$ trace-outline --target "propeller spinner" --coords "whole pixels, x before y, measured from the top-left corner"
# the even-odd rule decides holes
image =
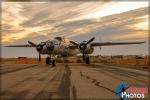
[[[46,46],[48,50],[53,51],[54,49],[54,43],[51,41],[47,43]]]

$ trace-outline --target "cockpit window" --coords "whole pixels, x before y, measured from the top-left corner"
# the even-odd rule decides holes
[[[62,41],[64,39],[61,37],[55,37],[56,40]]]
[[[53,43],[56,45],[59,45],[60,43],[60,41],[54,40],[53,39]]]

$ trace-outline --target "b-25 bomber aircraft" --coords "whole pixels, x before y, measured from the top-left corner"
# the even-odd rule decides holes
[[[41,54],[47,54],[48,56],[45,61],[46,64],[52,64],[52,66],[56,66],[55,64],[55,60],[57,55],[64,57],[66,57],[76,55],[81,53],[83,58],[83,60],[86,64],[90,64],[90,61],[89,54],[92,54],[94,50],[94,47],[108,46],[115,45],[122,45],[137,44],[141,44],[146,42],[93,42],[95,38],[95,37],[92,38],[87,41],[83,41],[79,43],[76,42],[65,38],[60,37],[56,37],[52,40],[50,40],[43,42],[42,42],[38,44],[34,43],[30,41],[28,41],[28,44],[24,45],[9,45],[4,47],[35,47],[39,54],[39,63],[41,60]]]

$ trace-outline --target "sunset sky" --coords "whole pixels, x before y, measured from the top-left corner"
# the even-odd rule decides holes
[[[148,30],[148,16],[149,18],[148,11],[148,1],[123,1],[119,2],[115,1],[104,2],[100,1],[93,1],[87,2],[89,1],[84,2],[78,1],[50,1],[48,2],[1,2],[2,13],[2,17],[1,22],[2,26],[1,31],[2,36],[1,42],[2,40],[2,46],[6,45],[17,44],[26,44],[29,40],[37,43],[51,39],[57,36],[61,36],[67,38],[69,38],[75,41],[80,41],[87,40],[94,36],[97,37],[95,41],[99,41],[100,37],[102,42],[106,42],[111,41],[109,42],[132,41],[146,41],[146,43],[138,45],[116,46],[102,47],[102,49],[96,48],[93,54],[110,55],[121,55],[119,54],[128,55],[132,55],[136,54],[143,55],[148,54],[148,37],[149,39]],[[10,48],[2,47],[2,57],[14,57],[23,56],[36,57],[38,56],[36,50],[33,48]]]

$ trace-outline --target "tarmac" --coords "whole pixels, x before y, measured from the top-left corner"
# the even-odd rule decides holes
[[[148,87],[149,85],[149,75],[150,75],[148,71],[136,70],[127,68],[123,68],[118,66],[114,66],[99,64],[89,64],[91,65],[72,63],[68,63],[70,64],[57,64],[56,68],[51,66],[52,65],[38,64],[2,64],[1,67],[0,75],[1,79],[1,100],[35,100],[55,100],[59,99],[70,100],[83,100],[88,99],[93,100],[112,99],[119,100],[119,97],[117,96],[115,91],[119,83],[126,83],[130,85],[130,86],[139,87]],[[148,94],[146,94],[145,99],[148,99]]]

